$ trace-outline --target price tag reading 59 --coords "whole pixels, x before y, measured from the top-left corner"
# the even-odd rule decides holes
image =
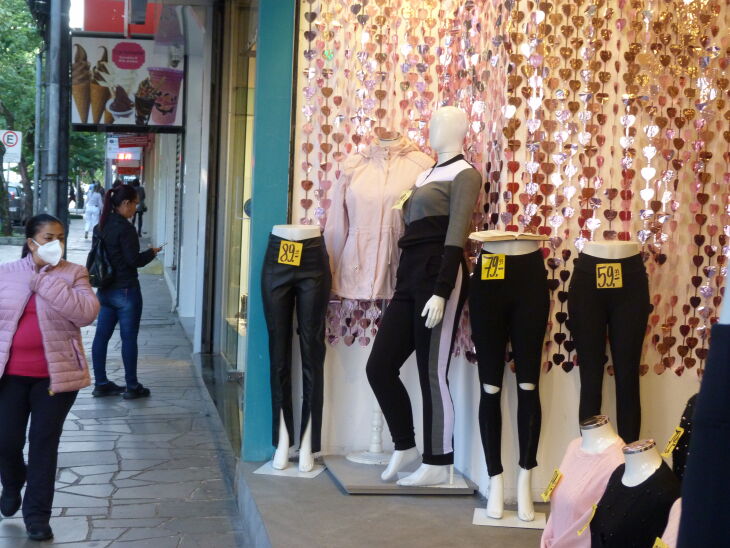
[[[280,244],[278,263],[293,266],[300,266],[303,244],[300,242],[295,242],[282,240]]]
[[[623,280],[621,263],[602,263],[596,265],[596,287],[599,289],[614,289],[623,287],[622,280]]]
[[[482,259],[481,280],[501,280],[505,279],[505,254],[482,254]]]

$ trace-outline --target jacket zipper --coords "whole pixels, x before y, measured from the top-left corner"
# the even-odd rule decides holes
[[[49,367],[49,388],[48,390],[49,396],[54,396],[55,394],[51,388],[53,384],[53,380],[51,372],[50,364],[48,362],[45,336],[43,331],[40,327],[40,314],[42,306],[41,303],[42,299],[36,298],[36,305],[37,313],[39,324],[39,331],[41,332],[41,336],[44,352],[44,356]]]

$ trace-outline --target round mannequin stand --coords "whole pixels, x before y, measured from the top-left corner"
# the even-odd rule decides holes
[[[272,234],[283,239],[293,241],[301,241],[321,236],[321,232],[319,226],[293,224],[291,225],[275,225],[272,229]],[[283,411],[281,411],[279,419],[279,440],[272,461],[272,467],[277,470],[283,470],[287,468],[289,461],[289,452],[291,441],[289,437]],[[300,439],[299,460],[299,471],[304,473],[312,471],[314,467],[314,458],[312,450],[312,421],[310,416],[307,426]]]

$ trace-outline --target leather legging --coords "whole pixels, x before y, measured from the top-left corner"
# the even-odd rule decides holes
[[[304,433],[311,417],[312,452],[320,451],[323,398],[323,369],[326,350],[325,345],[325,321],[331,283],[329,260],[322,237],[312,238],[302,241],[301,261],[298,267],[278,262],[282,239],[271,234],[262,272],[262,293],[265,315],[269,334],[272,404],[272,444],[278,445],[280,417],[282,411],[291,446],[294,439],[291,376],[293,315],[296,308],[302,363],[303,393],[300,434]]]

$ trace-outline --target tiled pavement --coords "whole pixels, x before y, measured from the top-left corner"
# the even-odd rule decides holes
[[[92,398],[90,387],[81,392],[65,426],[59,457],[59,470],[51,524],[55,533],[54,545],[84,548],[126,547],[173,548],[211,547],[220,548],[243,546],[243,537],[233,498],[224,477],[232,459],[219,419],[190,360],[191,347],[179,324],[170,313],[171,303],[165,283],[159,276],[142,275],[145,308],[140,336],[139,379],[153,391],[150,399],[126,401],[120,397]],[[0,520],[0,548],[18,548],[39,545],[27,540],[21,518]],[[82,263],[88,246],[75,222],[69,243],[69,259]],[[108,370],[112,379],[118,382],[123,380],[117,331],[110,345]],[[17,250],[1,246],[0,262],[17,257]],[[89,359],[94,327],[83,329]]]

